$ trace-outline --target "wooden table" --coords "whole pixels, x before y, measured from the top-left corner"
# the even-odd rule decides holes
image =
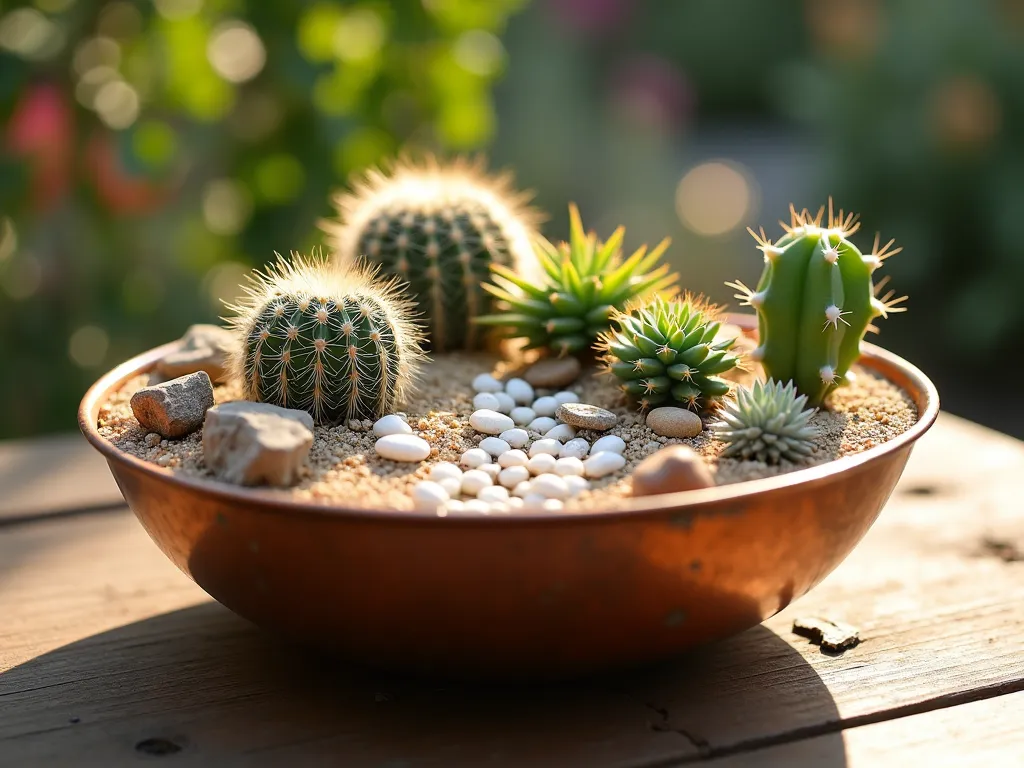
[[[917,448],[902,482],[876,525],[848,560],[818,588],[763,625],[656,670],[575,684],[516,690],[415,683],[351,668],[284,644],[213,602],[164,558],[125,507],[102,462],[76,437],[0,445],[0,766],[118,765],[157,761],[171,765],[528,766],[674,766],[708,761],[716,766],[907,766],[1024,765],[1024,444],[945,414]],[[822,614],[859,626],[864,642],[840,655],[829,655],[791,631],[795,616]]]

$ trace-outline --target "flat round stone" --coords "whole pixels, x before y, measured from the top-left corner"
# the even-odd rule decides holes
[[[568,356],[542,360],[530,366],[524,374],[525,380],[534,387],[538,387],[556,389],[570,384],[579,376],[581,368],[580,362],[575,357]]]
[[[425,440],[417,436],[409,434],[391,434],[378,439],[375,444],[375,451],[384,458],[401,462],[417,462],[428,458],[430,454],[430,444]]]
[[[671,407],[661,407],[652,410],[648,415],[646,421],[647,426],[657,434],[665,437],[688,438],[700,434],[703,428],[700,417],[695,413],[686,409]]]
[[[408,423],[395,414],[390,414],[382,417],[375,422],[372,428],[376,437],[382,437],[395,434],[411,434],[412,430]]]
[[[613,427],[617,423],[617,418],[614,413],[590,404],[580,403],[563,403],[557,408],[556,416],[564,422],[578,428],[599,431],[605,431]]]
[[[469,420],[472,427],[479,432],[486,434],[497,435],[516,426],[515,422],[508,416],[489,409],[482,409],[473,412]]]
[[[615,435],[605,435],[593,443],[590,453],[595,454],[603,452],[624,453],[627,444],[619,437]]]

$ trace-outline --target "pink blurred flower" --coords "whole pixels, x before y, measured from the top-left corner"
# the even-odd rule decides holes
[[[55,85],[44,83],[29,87],[16,104],[4,135],[4,147],[11,155],[28,159],[31,177],[29,197],[31,208],[40,212],[52,208],[64,197],[70,187],[74,136],[74,113],[68,100]]]
[[[640,55],[623,60],[612,75],[611,90],[611,100],[614,108],[632,122],[640,123],[668,131],[678,131],[691,120],[695,107],[696,98],[688,77],[671,62],[653,55]]]
[[[625,22],[631,9],[629,0],[548,0],[551,6],[562,23],[586,33],[598,35],[612,31]]]
[[[89,139],[84,156],[84,172],[94,185],[98,195],[107,207],[118,213],[128,215],[145,215],[160,209],[173,199],[179,185],[177,180],[162,184],[145,176],[133,175],[121,161],[116,145],[116,137],[108,131],[98,131]]]

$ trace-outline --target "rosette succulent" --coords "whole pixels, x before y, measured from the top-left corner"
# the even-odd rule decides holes
[[[728,444],[721,456],[775,464],[784,459],[795,463],[812,454],[818,430],[809,422],[815,410],[806,408],[808,396],[798,394],[792,382],[785,384],[770,379],[765,383],[756,381],[751,389],[739,389],[735,400],[727,405],[721,412],[722,421],[712,426],[716,436]]]

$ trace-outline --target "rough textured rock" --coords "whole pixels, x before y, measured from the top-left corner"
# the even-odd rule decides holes
[[[715,484],[712,474],[703,457],[686,445],[674,445],[663,448],[647,458],[638,465],[633,474],[632,485],[634,496],[644,496],[679,492],[710,487]]]
[[[214,404],[213,388],[210,377],[206,372],[200,371],[165,382],[141,388],[131,398],[130,405],[136,418],[143,427],[166,438],[177,438],[192,432],[203,424],[205,414]]]
[[[700,417],[695,413],[686,409],[671,407],[661,407],[652,410],[647,416],[646,421],[647,426],[657,434],[662,436],[682,438],[693,437],[701,433],[703,427]]]
[[[225,380],[227,361],[235,342],[234,338],[230,332],[218,326],[206,324],[199,324],[189,327],[184,335],[178,348],[168,354],[157,363],[156,372],[168,379],[204,370],[214,382]]]
[[[589,429],[599,431],[605,431],[615,426],[617,419],[616,414],[593,405],[582,403],[562,403],[556,413],[557,417],[566,423],[581,429]]]
[[[577,358],[570,356],[560,358],[544,359],[530,366],[524,374],[524,379],[534,387],[554,389],[566,386],[576,380],[580,374],[581,366]]]
[[[313,420],[308,412],[284,408],[264,403],[238,401],[219,405],[209,410],[203,433],[203,448],[207,465],[220,479],[237,484],[286,486],[294,484],[298,479],[313,442]]]

